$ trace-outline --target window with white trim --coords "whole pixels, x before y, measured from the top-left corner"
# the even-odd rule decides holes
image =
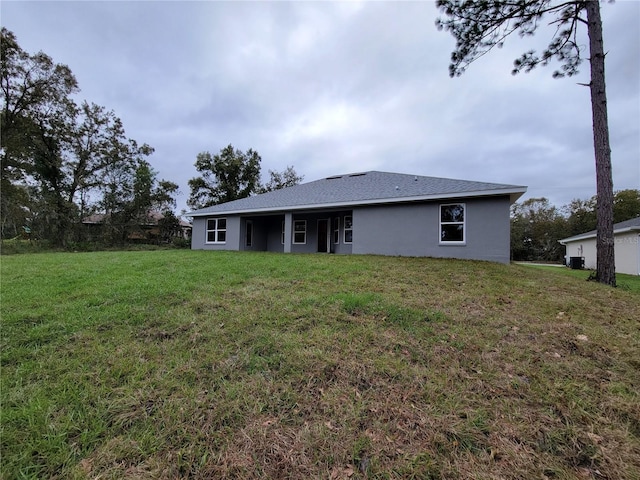
[[[294,220],[293,241],[294,244],[306,244],[306,232],[307,224],[306,220]]]
[[[212,219],[207,219],[206,238],[206,243],[226,243],[226,218],[214,218]]]
[[[464,244],[466,240],[465,231],[465,213],[466,205],[462,203],[450,204],[440,205],[440,243],[445,244]]]
[[[285,241],[285,221],[282,221],[281,236],[281,244],[284,245]]]
[[[353,231],[352,216],[345,216],[344,219],[344,244],[348,244],[352,243],[353,233]]]
[[[340,219],[339,217],[335,217],[333,221],[333,243],[335,244],[339,244],[340,230]]]

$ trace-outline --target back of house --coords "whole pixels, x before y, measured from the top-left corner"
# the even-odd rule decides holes
[[[507,263],[510,259],[510,205],[526,192],[526,187],[520,186],[372,171],[335,176],[197,210],[186,214],[193,218],[192,249],[221,250],[245,250],[296,253],[375,254],[384,255],[441,257],[486,260]]]

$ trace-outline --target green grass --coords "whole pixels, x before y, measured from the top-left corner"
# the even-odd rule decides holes
[[[559,274],[571,276],[576,279],[589,280],[595,277],[595,271],[591,270],[582,270],[552,266],[546,266],[538,264],[524,264],[527,266],[542,269]],[[616,278],[617,287],[621,289],[629,290],[640,294],[640,276],[617,273]]]
[[[630,277],[628,287],[612,289],[560,271],[482,262],[366,256],[293,255],[168,250],[143,252],[61,253],[2,256],[1,262],[2,478],[118,479],[123,478],[373,478],[640,479],[640,293]]]

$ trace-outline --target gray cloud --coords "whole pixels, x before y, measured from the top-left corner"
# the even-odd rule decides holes
[[[558,206],[596,193],[588,88],[576,84],[588,82],[588,62],[577,78],[553,80],[552,66],[516,76],[510,74],[513,60],[532,46],[540,51],[548,40],[543,31],[531,39],[510,38],[505,47],[477,60],[461,78],[449,79],[447,67],[454,40],[433,26],[438,13],[433,2],[51,2],[2,2],[2,24],[15,33],[22,47],[31,52],[42,50],[73,69],[82,90],[80,98],[106,106],[122,118],[129,137],[156,147],[151,161],[161,177],[178,182],[184,194],[179,203],[184,207],[188,179],[196,175],[193,163],[199,151],[217,152],[229,143],[244,150],[254,147],[263,157],[263,170],[282,170],[291,164],[308,180],[337,173],[372,169],[529,185],[529,196],[545,196]],[[640,188],[640,28],[640,3],[619,2],[602,6],[607,54],[607,76],[615,189]]]

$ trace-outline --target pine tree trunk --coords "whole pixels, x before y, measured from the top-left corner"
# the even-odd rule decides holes
[[[613,185],[608,123],[605,78],[605,59],[599,1],[595,0],[587,0],[586,5],[590,51],[591,81],[590,85],[591,95],[596,172],[597,214],[597,268],[596,277],[597,281],[612,286],[616,286],[614,247],[613,222]]]

